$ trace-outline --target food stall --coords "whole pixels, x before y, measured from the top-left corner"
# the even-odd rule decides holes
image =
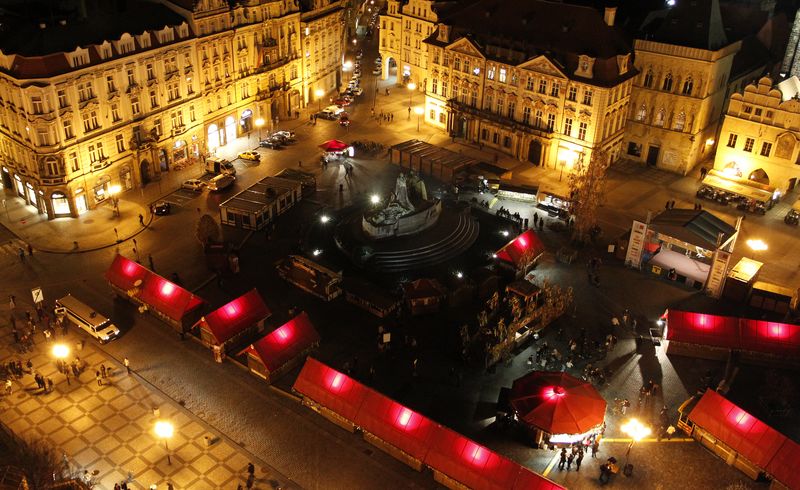
[[[193,330],[199,338],[202,344],[213,350],[215,362],[222,362],[226,355],[226,350],[238,339],[263,329],[265,320],[272,314],[256,289],[252,290],[204,316],[195,325]]]
[[[713,169],[708,172],[696,194],[700,198],[712,200],[724,205],[733,204],[740,210],[762,214],[773,207],[780,198],[781,191],[768,185],[726,174],[725,172]]]
[[[538,236],[534,231],[529,229],[516,237],[493,254],[497,262],[502,266],[513,271],[515,276],[520,277],[527,273],[536,263],[546,249]]]
[[[247,347],[242,353],[246,354],[246,363],[251,372],[271,383],[305,359],[307,354],[319,344],[320,338],[306,313],[302,312],[292,319]]]
[[[567,185],[558,183],[540,183],[536,196],[537,207],[546,211],[549,216],[564,219],[569,218],[570,197],[569,199],[570,192]]]

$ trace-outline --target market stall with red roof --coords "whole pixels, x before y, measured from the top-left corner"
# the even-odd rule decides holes
[[[681,406],[679,426],[695,439],[735,467],[754,479],[758,478],[766,472],[788,488],[800,488],[800,479],[797,472],[797,466],[800,461],[800,449],[796,443],[709,388],[692,407],[693,399]]]
[[[516,237],[497,251],[494,256],[500,264],[509,268],[518,274],[525,274],[536,262],[540,256],[544,253],[545,249],[544,245],[534,231],[529,229]]]
[[[221,362],[225,355],[226,348],[243,336],[261,330],[264,325],[264,321],[272,314],[255,287],[250,291],[202,317],[194,326],[202,343],[207,346],[212,348],[216,362]]]
[[[246,363],[251,372],[271,382],[303,360],[309,351],[319,345],[320,337],[308,317],[307,313],[303,312],[286,323],[252,344],[243,351],[246,355]]]
[[[173,283],[127,258],[117,255],[106,273],[106,278],[111,286],[119,296],[132,302],[138,306],[142,312],[148,311],[174,328],[178,332],[183,334],[198,320],[202,313],[203,300],[185,289]]]
[[[346,375],[312,358],[308,357],[292,389],[303,396],[303,403],[307,405],[333,422],[351,431],[355,430],[354,421],[368,390],[365,386]]]

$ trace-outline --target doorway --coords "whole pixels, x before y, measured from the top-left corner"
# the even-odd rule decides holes
[[[537,166],[541,165],[542,147],[541,143],[537,140],[532,140],[529,145],[528,157],[528,161],[532,163]]]
[[[151,177],[150,172],[149,163],[147,160],[143,160],[140,164],[140,173],[142,185],[143,186],[147,184],[151,181]]]
[[[646,162],[648,166],[653,166],[653,167],[657,166],[659,153],[661,148],[657,146],[649,146],[648,151]]]

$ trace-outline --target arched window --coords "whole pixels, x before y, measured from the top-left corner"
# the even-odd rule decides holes
[[[636,116],[636,120],[639,121],[644,121],[647,117],[647,109],[645,104],[642,104],[639,109]]]
[[[655,126],[662,127],[664,126],[665,118],[665,110],[662,108],[657,111],[653,124]]]
[[[675,117],[673,129],[677,131],[683,131],[685,127],[686,121],[686,116],[685,112],[679,112]]]
[[[654,77],[652,70],[648,70],[644,78],[644,86],[651,89],[653,81]]]
[[[693,88],[693,81],[691,77],[688,77],[684,82],[682,90],[682,94],[685,95],[691,95]]]
[[[672,73],[670,73],[665,76],[662,87],[663,90],[668,92],[672,90],[673,84],[673,78],[671,74]]]

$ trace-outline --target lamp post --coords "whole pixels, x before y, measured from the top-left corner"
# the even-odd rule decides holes
[[[752,251],[753,249],[754,257],[758,257],[758,253],[768,250],[768,245],[764,241],[760,239],[749,239],[745,242]]]
[[[265,123],[264,119],[262,118],[257,118],[255,121],[255,125],[258,130],[259,140],[259,144],[262,138],[262,129]]]
[[[111,195],[112,203],[114,207],[114,215],[118,217],[120,216],[119,207],[119,194],[122,188],[118,185],[112,185],[109,189],[109,194]]]
[[[168,446],[168,439],[172,437],[174,432],[174,428],[172,424],[168,421],[160,420],[155,423],[154,430],[156,436],[164,440],[165,448],[167,454],[168,464],[171,465],[171,460],[169,451]]]
[[[421,116],[424,112],[424,109],[421,107],[418,107],[414,108],[414,111],[417,116],[417,132],[421,131],[420,130],[420,122]]]
[[[58,343],[54,345],[52,349],[52,354],[57,360],[57,364],[61,364],[69,355],[70,351],[66,345]],[[68,374],[65,372],[67,382],[68,386],[70,384]]]
[[[409,107],[408,105],[409,111],[409,120],[410,118],[410,113],[414,91],[417,87],[415,83],[414,82],[410,82],[406,85],[409,91]]]
[[[324,90],[320,89],[316,89],[315,92],[315,97],[317,98],[318,104],[318,112],[321,112],[321,99],[324,95],[325,94]]]
[[[634,417],[621,426],[621,431],[630,437],[631,437],[631,441],[627,449],[624,468],[628,466],[629,455],[634,444],[650,434],[651,433],[651,429],[643,424]]]

